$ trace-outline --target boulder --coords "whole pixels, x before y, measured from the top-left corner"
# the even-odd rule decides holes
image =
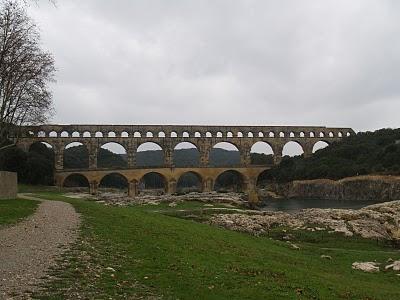
[[[354,262],[352,265],[352,269],[359,270],[370,273],[376,273],[380,271],[379,266],[379,264],[375,262]]]

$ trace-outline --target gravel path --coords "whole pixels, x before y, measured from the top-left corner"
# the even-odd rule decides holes
[[[72,243],[77,239],[80,220],[79,215],[70,204],[58,201],[48,201],[25,195],[19,195],[20,198],[42,201],[33,215],[11,227],[7,227],[0,230],[0,299],[30,299],[28,291],[34,291],[43,279],[50,267],[56,265],[56,260],[68,247]]]

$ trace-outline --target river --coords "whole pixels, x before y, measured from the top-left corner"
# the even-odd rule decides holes
[[[375,201],[371,201],[349,200],[330,200],[308,199],[274,199],[262,200],[264,205],[260,210],[279,211],[294,212],[302,209],[313,208],[329,208],[352,209],[359,209],[366,206],[378,203],[380,202]]]

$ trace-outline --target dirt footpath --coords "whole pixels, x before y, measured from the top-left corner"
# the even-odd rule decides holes
[[[43,200],[27,195],[19,195],[20,198],[42,201],[33,215],[22,221],[14,226],[5,228],[0,230],[0,299],[29,299],[29,292],[36,290],[39,283],[43,282],[43,278],[50,267],[54,266],[61,254],[67,250],[70,244],[76,241],[80,223],[80,219],[79,215],[70,204],[58,201],[49,201]]]

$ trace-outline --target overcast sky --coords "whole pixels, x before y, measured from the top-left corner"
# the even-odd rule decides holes
[[[57,67],[57,82],[53,87],[56,112],[52,123],[142,124],[301,125],[349,126],[357,130],[372,130],[384,127],[400,127],[400,1],[336,0],[330,1],[282,0],[270,1],[198,0],[182,1],[168,0],[152,1],[114,0],[58,0],[56,6],[40,0],[38,6],[32,6],[28,11],[40,27],[44,47],[54,54]]]

